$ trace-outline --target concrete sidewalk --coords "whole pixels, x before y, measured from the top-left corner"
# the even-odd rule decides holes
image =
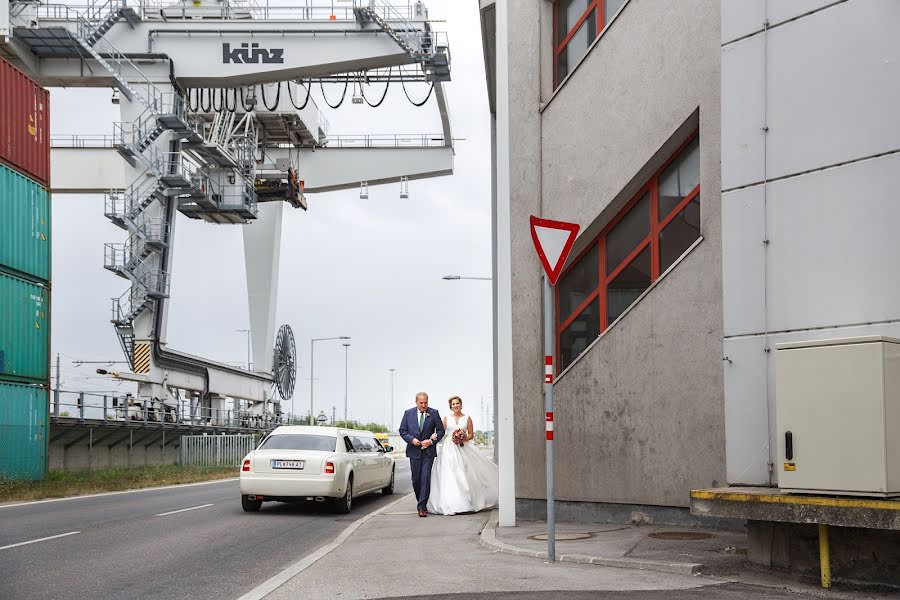
[[[654,525],[633,525],[561,522],[556,525],[556,557],[558,561],[655,571],[687,575],[695,575],[703,572],[724,575],[738,573],[744,565],[746,553],[746,533],[712,528],[700,528]],[[547,522],[519,521],[516,527],[496,528],[496,510],[481,537],[482,546],[502,553],[547,559]]]
[[[293,600],[297,598],[337,598],[349,600],[381,598],[434,597],[457,594],[457,598],[506,598],[508,593],[533,592],[535,598],[571,597],[566,592],[604,592],[603,596],[611,598],[695,598],[700,597],[757,598],[815,598],[815,588],[811,586],[799,593],[735,583],[727,578],[713,578],[690,574],[619,568],[573,562],[550,563],[485,547],[479,540],[495,532],[488,525],[492,512],[446,517],[435,515],[424,518],[417,517],[414,498],[409,494],[362,523],[353,525],[331,548],[301,562],[302,569],[263,597],[273,600]],[[608,532],[614,538],[605,549],[606,553],[633,554],[642,544],[621,530]],[[504,529],[494,539],[526,545],[534,541],[527,539],[541,524],[526,524],[511,531]],[[830,591],[829,598],[852,597]],[[596,544],[604,543],[601,536],[595,536]],[[875,596],[853,595],[858,598]]]
[[[294,600],[298,598],[340,598],[345,599],[386,598],[446,593],[564,590],[639,590],[696,588],[710,583],[695,577],[662,573],[609,569],[571,563],[554,564],[496,553],[479,546],[480,535],[492,513],[486,512],[445,517],[437,515],[421,518],[417,516],[414,496],[409,495],[382,514],[369,520],[339,547],[266,597],[275,600]]]

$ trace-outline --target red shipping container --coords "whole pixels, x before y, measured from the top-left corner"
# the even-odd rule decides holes
[[[4,60],[0,58],[0,160],[9,166],[27,175],[49,189],[50,175],[49,91],[39,86],[23,73]]]

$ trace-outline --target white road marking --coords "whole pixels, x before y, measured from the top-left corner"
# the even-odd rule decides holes
[[[73,531],[66,533],[32,540],[9,545],[4,546],[0,547],[0,550],[4,550],[17,547],[31,544],[44,541],[65,537],[81,533],[78,531]]]
[[[210,507],[215,505],[212,503],[197,506],[171,511],[157,514],[156,516],[166,516],[179,513]]]
[[[133,493],[182,488],[223,483],[238,481],[239,478],[224,479],[186,484],[180,484],[130,490],[73,496],[62,498],[57,498],[10,504],[0,504],[0,509],[10,508],[55,502],[93,498]]]
[[[361,526],[370,519],[385,513],[401,502],[413,495],[410,493],[387,505],[359,519],[347,527],[335,540],[290,566],[281,572],[242,596],[237,600],[261,600],[291,579],[311,566],[337,548],[345,541]]]

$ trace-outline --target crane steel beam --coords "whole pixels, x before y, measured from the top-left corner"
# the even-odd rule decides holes
[[[118,50],[148,64],[154,60],[160,63],[155,70],[169,74],[168,60],[173,64],[175,78],[186,87],[232,87],[316,77],[415,64],[414,58],[375,25],[344,22],[321,22],[192,20],[188,21],[145,21],[130,27],[124,23],[115,24],[105,36]],[[26,48],[41,59],[37,70],[28,69],[31,75],[43,85],[83,86],[96,75],[106,85],[113,85],[107,72],[83,53],[73,38],[70,51],[56,38],[75,27],[69,20],[40,19],[37,27],[26,27],[13,18],[13,39],[20,43],[7,49]],[[43,32],[57,31],[52,47]],[[27,56],[16,51],[20,62]]]

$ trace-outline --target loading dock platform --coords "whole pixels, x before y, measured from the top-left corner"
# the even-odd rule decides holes
[[[694,516],[744,519],[748,520],[748,559],[754,563],[802,570],[809,566],[802,555],[809,549],[814,536],[818,547],[818,564],[822,588],[830,588],[832,562],[840,558],[853,563],[853,572],[849,578],[900,586],[895,567],[882,574],[880,565],[900,565],[900,500],[855,497],[794,494],[770,487],[729,487],[691,491],[691,512]],[[839,557],[837,553],[848,548],[855,556]],[[841,540],[838,548],[832,542],[836,533]]]

